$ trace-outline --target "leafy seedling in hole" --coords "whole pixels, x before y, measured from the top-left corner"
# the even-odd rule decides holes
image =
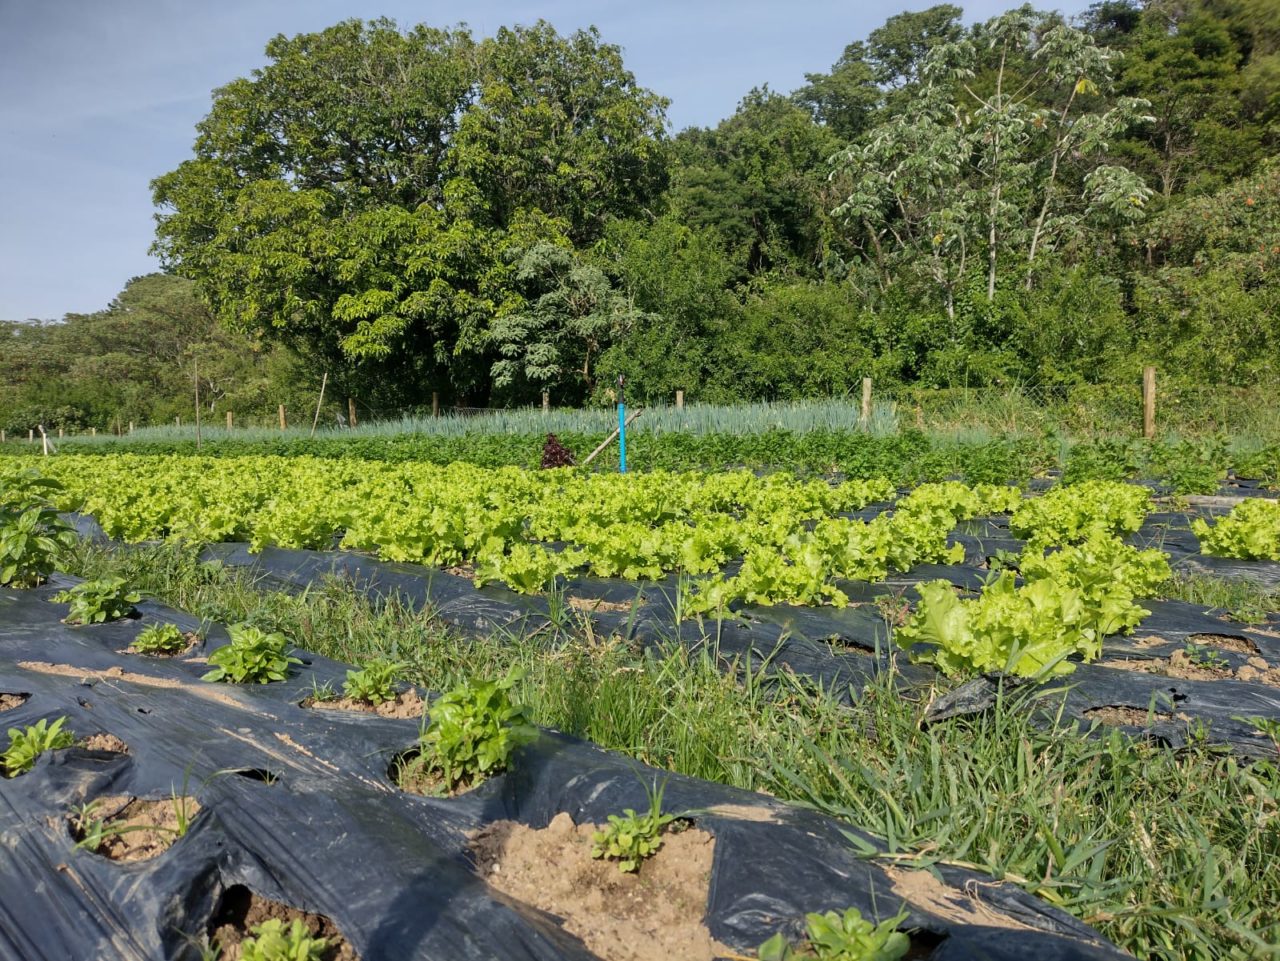
[[[524,673],[513,667],[502,680],[465,683],[444,694],[431,705],[427,725],[420,738],[420,755],[405,765],[400,780],[412,779],[416,774],[437,774],[446,792],[472,786],[506,769],[516,748],[534,738],[537,732],[529,722],[525,708],[513,704],[509,693]]]
[[[162,656],[178,654],[185,650],[189,642],[188,637],[175,625],[170,623],[150,624],[138,634],[131,646],[134,651],[141,654]]]
[[[795,948],[779,932],[762,944],[757,951],[759,961],[801,961],[806,958],[821,961],[897,961],[905,956],[910,947],[909,937],[896,929],[908,917],[906,912],[876,924],[863,918],[859,910],[852,907],[843,912],[829,911],[824,914],[812,913],[806,915],[807,947]]]
[[[328,946],[328,939],[314,937],[304,923],[296,917],[287,928],[281,919],[270,919],[254,926],[251,930],[252,936],[241,941],[241,961],[320,961],[323,952]]]
[[[321,683],[313,675],[312,680],[312,692],[310,697],[311,701],[320,702],[335,700],[337,696],[333,688],[332,681],[327,680]]]
[[[628,873],[639,871],[640,863],[655,854],[662,846],[662,832],[665,827],[685,815],[663,813],[662,804],[665,782],[645,788],[649,804],[647,812],[639,814],[633,809],[624,809],[623,815],[609,815],[607,828],[593,833],[592,857],[618,860],[621,872]]]
[[[406,664],[380,659],[371,660],[362,670],[348,670],[342,691],[346,697],[356,701],[366,702],[376,706],[384,702],[395,700],[397,693],[394,686],[396,675],[405,669]]]
[[[265,683],[286,680],[290,665],[301,664],[301,660],[291,655],[287,639],[280,633],[268,633],[256,627],[242,624],[229,627],[230,643],[214,651],[209,657],[209,662],[215,667],[202,676],[204,681],[238,683]]]
[[[1229,661],[1219,652],[1211,648],[1187,642],[1184,651],[1190,664],[1196,667],[1209,670],[1227,670],[1231,667]]]
[[[11,728],[7,731],[10,741],[8,748],[0,758],[6,776],[11,778],[30,770],[34,765],[38,756],[44,752],[70,747],[74,742],[74,735],[63,727],[68,717],[62,716],[50,723],[46,718],[23,729]]]
[[[71,624],[89,624],[102,623],[126,617],[133,613],[135,604],[141,600],[141,595],[126,588],[126,580],[121,577],[105,577],[98,579],[86,581],[68,590],[54,594],[53,601],[70,604],[70,610],[64,622]]]
[[[27,471],[0,484],[0,584],[16,588],[31,588],[39,585],[52,573],[62,552],[76,544],[76,536],[73,528],[59,517],[56,510],[49,501],[49,496],[62,491],[62,486],[54,480],[43,478],[33,471]]]

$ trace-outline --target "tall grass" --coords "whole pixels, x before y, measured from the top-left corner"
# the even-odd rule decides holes
[[[298,646],[357,665],[377,655],[403,662],[405,679],[435,690],[518,666],[526,670],[518,692],[538,721],[655,765],[807,804],[877,834],[906,863],[959,862],[1014,882],[1088,921],[1138,957],[1172,961],[1280,957],[1280,772],[1267,762],[1246,765],[1200,741],[1179,753],[1119,736],[1087,737],[1073,726],[1053,722],[1053,696],[1005,698],[984,715],[923,726],[927,695],[905,698],[888,675],[866,689],[853,709],[800,677],[752,675],[721,661],[711,640],[701,649],[638,650],[570,632],[555,642],[516,635],[464,637],[438,623],[430,611],[412,610],[394,601],[375,605],[343,583],[332,581],[297,595],[271,591],[244,571],[199,564],[193,550],[170,546],[114,551],[81,545],[68,563],[72,572],[90,576],[114,573],[171,605],[221,621],[248,621],[285,632]],[[1037,708],[1049,712],[1049,723],[1032,721]]]

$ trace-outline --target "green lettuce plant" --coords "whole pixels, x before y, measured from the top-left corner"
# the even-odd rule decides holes
[[[757,953],[760,961],[803,961],[808,958],[817,961],[900,961],[911,947],[908,935],[897,930],[907,916],[906,911],[876,924],[863,918],[859,910],[852,907],[842,912],[811,913],[806,916],[807,943],[799,947],[794,946],[779,932],[761,945]]]

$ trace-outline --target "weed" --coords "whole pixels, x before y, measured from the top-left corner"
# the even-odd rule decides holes
[[[857,908],[850,907],[843,912],[809,913],[806,917],[807,947],[796,949],[779,932],[758,948],[759,961],[799,961],[810,958],[820,961],[897,961],[905,956],[910,947],[909,937],[896,929],[908,917],[905,911],[896,916],[877,923],[864,919]]]
[[[201,677],[204,681],[239,683],[265,683],[286,680],[290,665],[303,663],[300,659],[291,656],[287,639],[280,633],[268,633],[259,628],[244,624],[228,627],[231,642],[213,652],[208,660],[215,667]]]
[[[141,600],[141,594],[126,588],[126,580],[120,577],[107,577],[99,579],[87,580],[68,590],[55,594],[52,599],[56,602],[69,604],[70,610],[65,620],[69,624],[89,624],[102,623],[126,617],[134,612],[134,605]]]
[[[14,777],[32,769],[38,756],[45,752],[70,747],[74,742],[74,735],[63,727],[68,718],[62,715],[51,723],[46,719],[42,719],[35,724],[22,729],[8,728],[9,746],[0,759],[6,777]]]
[[[138,653],[149,655],[170,656],[183,652],[189,643],[188,638],[176,625],[169,623],[150,624],[140,632],[130,647]]]
[[[649,803],[647,812],[639,814],[633,809],[627,808],[622,815],[608,815],[608,827],[593,834],[592,857],[617,860],[621,871],[625,873],[637,872],[641,862],[656,853],[662,846],[662,833],[664,828],[682,816],[677,814],[662,813],[662,804],[665,782],[645,788]]]
[[[281,919],[269,919],[251,929],[252,936],[241,941],[241,961],[319,961],[328,945],[328,939],[314,937],[304,923],[296,917],[288,928]]]
[[[375,659],[368,662],[362,670],[348,670],[343,687],[344,695],[353,700],[366,702],[375,706],[395,699],[397,695],[394,684],[397,675],[404,670],[405,664],[382,659]]]

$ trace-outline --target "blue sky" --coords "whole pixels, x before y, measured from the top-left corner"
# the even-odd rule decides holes
[[[263,47],[274,34],[314,31],[346,18],[390,16],[404,26],[422,22],[443,26],[465,21],[479,37],[503,25],[547,19],[563,33],[595,23],[606,41],[620,44],[638,81],[669,98],[672,130],[714,123],[728,115],[750,87],[766,83],[783,92],[801,85],[805,73],[826,70],[849,42],[861,38],[897,11],[929,7],[929,2],[873,4],[824,0],[697,0],[612,3],[562,2],[353,0],[0,0],[0,319],[52,318],[104,308],[129,278],[159,268],[147,252],[154,224],[148,181],[189,157],[196,122],[208,111],[212,89],[263,64]],[[1013,0],[984,0],[965,5],[967,20],[984,19],[1016,4]],[[1076,1],[1057,7],[1073,14],[1087,4]]]

